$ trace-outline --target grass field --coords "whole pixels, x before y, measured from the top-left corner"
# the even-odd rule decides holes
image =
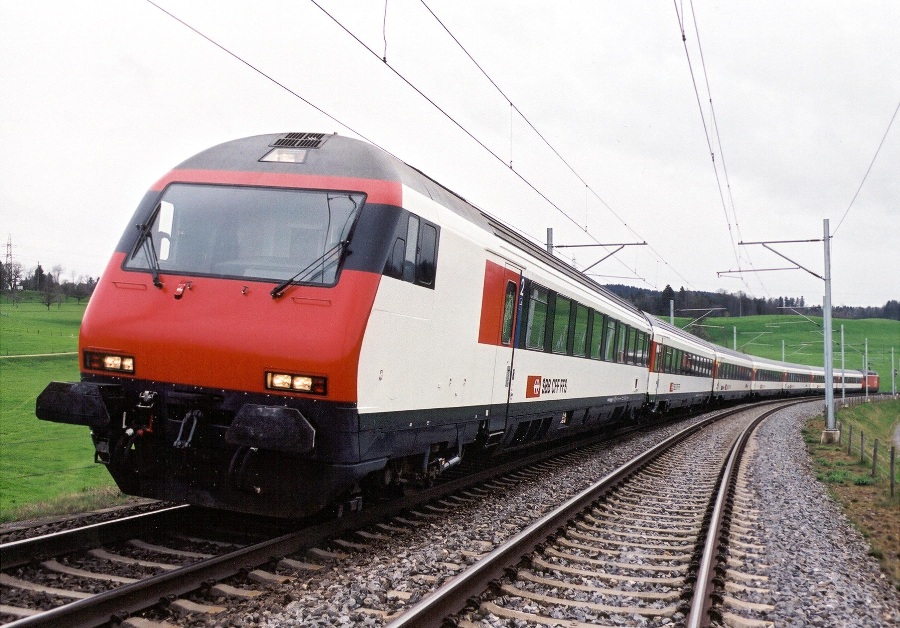
[[[86,305],[70,302],[58,305],[51,305],[50,309],[38,302],[24,301],[13,305],[4,299],[0,305],[0,355],[14,355],[48,353],[73,352],[77,351],[78,331]]]
[[[17,304],[0,303],[0,521],[59,512],[97,507],[98,498],[103,505],[120,499],[105,468],[93,463],[93,451],[88,428],[39,421],[34,415],[36,397],[50,381],[77,381],[79,374],[76,352],[78,331],[86,304],[67,303],[49,308],[38,303],[24,301]],[[48,353],[60,354],[46,357],[9,357]]]

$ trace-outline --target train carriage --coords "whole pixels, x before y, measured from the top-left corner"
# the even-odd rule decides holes
[[[826,386],[825,370],[824,367],[809,366],[811,373],[810,378],[809,391],[814,394],[824,394]]]
[[[716,347],[715,354],[714,384],[713,393],[717,401],[724,402],[747,398],[751,395],[753,372],[753,363],[749,356],[723,347]]]
[[[658,412],[674,408],[698,406],[709,402],[713,386],[713,368],[715,357],[715,351],[712,345],[678,328],[655,317],[650,317],[653,325],[653,349],[648,387],[649,405]]]
[[[785,373],[783,393],[788,396],[796,396],[810,393],[812,389],[812,380],[813,372],[812,367],[802,365],[790,364],[784,364]]]
[[[751,359],[753,371],[752,392],[752,396],[761,398],[777,396],[783,394],[784,390],[786,370],[785,371],[786,364],[782,362],[753,356]]]
[[[866,394],[873,394],[878,392],[880,384],[880,379],[878,373],[868,370],[870,371],[861,372],[864,378],[863,383],[863,389]]]
[[[834,369],[834,383],[835,393],[846,393],[855,394],[863,391],[864,387],[863,372],[856,370]]]

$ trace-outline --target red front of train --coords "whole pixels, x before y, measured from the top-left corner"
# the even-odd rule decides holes
[[[80,383],[51,383],[38,400],[37,415],[44,420],[90,425],[98,462],[104,463],[124,493],[278,516],[301,516],[321,509],[386,460],[359,448],[356,377],[362,339],[386,259],[392,220],[401,204],[399,183],[363,164],[331,164],[320,144],[343,139],[322,135],[318,146],[295,148],[281,136],[264,136],[233,142],[205,151],[172,171],[148,192],[118,245],[85,312],[79,343],[82,377]]]

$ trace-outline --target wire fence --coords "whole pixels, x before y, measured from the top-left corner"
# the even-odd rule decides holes
[[[880,443],[878,438],[867,440],[864,430],[860,429],[854,434],[853,424],[848,424],[847,436],[845,442],[842,426],[839,422],[838,427],[840,436],[839,443],[846,448],[848,456],[854,457],[858,456],[859,464],[865,466],[870,466],[870,477],[875,478],[884,477],[889,480],[890,490],[890,497],[894,497],[896,493],[896,486],[900,480],[897,476],[897,448],[891,443]]]

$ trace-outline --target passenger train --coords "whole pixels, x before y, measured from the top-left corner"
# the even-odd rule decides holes
[[[338,503],[354,504],[361,485],[387,486],[431,479],[472,453],[500,451],[606,427],[639,416],[750,398],[822,392],[824,369],[765,360],[715,346],[643,312],[427,176],[368,143],[337,135],[293,133],[245,138],[210,148],[173,169],[148,190],[121,238],[85,312],[79,342],[81,381],[50,383],[36,401],[39,419],[90,426],[97,462],[105,464],[123,493],[280,517],[301,517]],[[878,375],[847,370],[842,379],[848,391],[878,390]]]

